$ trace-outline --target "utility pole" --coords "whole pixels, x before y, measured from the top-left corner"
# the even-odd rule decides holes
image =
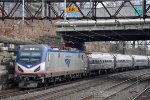
[[[127,42],[123,41],[123,52],[121,53],[125,54],[126,43]]]

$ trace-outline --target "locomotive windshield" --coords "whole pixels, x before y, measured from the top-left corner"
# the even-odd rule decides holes
[[[42,49],[40,48],[35,48],[31,47],[33,48],[29,47],[27,48],[26,46],[26,48],[22,48],[19,53],[19,59],[18,60],[22,62],[30,64],[34,63],[39,62],[41,61],[42,51]]]

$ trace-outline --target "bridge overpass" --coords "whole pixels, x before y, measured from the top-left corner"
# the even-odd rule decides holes
[[[91,20],[87,21],[88,20],[80,21],[70,21],[60,22],[56,22],[57,31],[58,35],[60,35],[63,37],[64,41],[71,41],[78,45],[79,45],[78,43],[90,42],[95,41],[129,41],[146,40],[150,40],[150,19],[118,19],[114,20],[112,19],[110,20],[99,20],[95,21]]]
[[[126,18],[150,18],[149,12],[150,6],[148,0],[143,0],[141,1],[143,2],[138,5],[137,5],[133,2],[137,0],[66,0],[66,3],[65,0],[0,0],[0,19],[4,20],[7,19],[16,19],[14,20],[20,19],[24,19],[28,20],[33,19],[41,20],[46,19],[50,20],[57,19],[65,19],[63,18],[70,19],[95,19],[93,20],[100,19],[107,19]],[[72,12],[66,12],[65,6],[67,8],[76,7],[78,15],[76,16],[68,16],[66,15]],[[114,5],[109,5],[108,2],[115,4],[119,3],[114,8]],[[130,14],[131,10],[136,14],[131,13]],[[141,14],[138,10],[141,10],[142,12]],[[104,9],[103,10],[99,9],[100,7]],[[89,6],[87,8],[87,4],[88,2]],[[131,9],[125,9],[129,7]]]
[[[148,1],[149,0],[142,0],[142,2],[140,5],[136,5],[133,1],[134,0],[65,0],[52,0],[0,0],[0,19],[5,22],[5,19],[19,20],[19,22],[21,18],[24,23],[24,20],[28,21],[32,20],[43,20],[66,19],[66,21],[67,22],[60,22],[56,23],[57,31],[58,35],[60,35],[63,37],[64,41],[73,41],[77,46],[85,42],[94,41],[120,41],[141,40],[148,40],[149,38],[149,31],[150,5]],[[66,16],[68,15],[65,15],[71,13],[66,11],[65,7],[67,8],[76,7],[78,10],[78,16]],[[119,3],[115,6],[112,5],[108,6],[108,2],[115,4]],[[66,4],[64,8],[60,8],[61,4]],[[85,6],[88,2],[90,5],[87,9]],[[139,12],[137,8],[141,8],[142,13]],[[68,20],[73,20],[79,20],[81,21],[67,21]],[[101,7],[98,6],[101,5]]]

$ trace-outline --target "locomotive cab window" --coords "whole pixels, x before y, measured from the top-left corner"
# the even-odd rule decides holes
[[[22,62],[24,62],[28,64],[31,64],[36,62],[40,62],[41,61],[42,53],[42,49],[40,48],[35,48],[31,47],[33,48],[22,48],[19,52],[19,59],[18,60]]]

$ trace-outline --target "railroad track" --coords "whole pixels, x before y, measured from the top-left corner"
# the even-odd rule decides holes
[[[135,70],[137,71],[131,71],[119,73],[111,74],[104,75],[98,76],[94,79],[93,78],[89,79],[82,79],[74,81],[63,83],[58,84],[46,87],[45,87],[34,89],[27,90],[21,91],[11,92],[10,90],[10,93],[2,95],[1,99],[6,99],[7,97],[7,100],[17,99],[30,100],[31,100],[43,97],[42,99],[48,99],[46,100],[54,99],[72,94],[76,92],[81,91],[88,89],[90,88],[88,87],[95,87],[100,85],[103,84],[110,79],[112,80],[113,79],[114,81],[119,78],[124,80],[124,77],[128,77],[132,75],[133,74],[146,73],[139,70]],[[91,98],[94,96],[90,96],[87,98]],[[81,82],[81,80],[83,81],[85,82]],[[0,94],[1,96],[1,92],[3,94],[1,91]],[[76,84],[77,85],[75,85],[72,84]],[[73,86],[72,86],[70,85],[74,85]],[[70,86],[68,86],[69,84]],[[121,76],[122,75],[124,76]]]
[[[116,84],[111,86],[106,89],[105,89],[102,91],[99,92],[101,93],[89,95],[82,98],[80,99],[83,100],[92,100],[96,98],[96,99],[101,100],[114,100],[110,97],[112,97],[116,95],[122,91],[123,91],[130,88],[130,87],[138,85],[137,84],[137,80],[136,82],[137,77],[133,78],[132,78]],[[148,78],[145,78],[139,80],[138,82],[144,81],[143,82],[147,80],[148,79],[149,79],[150,75],[150,73],[147,73],[149,74]],[[139,75],[138,77],[146,75],[148,74],[142,74],[143,75]],[[138,99],[134,99],[132,100],[136,100]],[[118,91],[117,89],[118,87]]]
[[[40,91],[45,90],[52,88],[57,87],[64,85],[66,85],[74,83],[78,83],[78,82],[83,81],[83,83],[81,82],[81,84],[84,84],[89,83],[89,81],[92,81],[99,80],[95,78],[103,78],[107,76],[108,75],[101,75],[103,76],[98,76],[93,78],[93,77],[86,79],[88,78],[83,79],[79,79],[74,81],[66,82],[53,85],[52,85],[45,87],[44,87],[33,89],[24,90],[14,89],[3,91],[0,92],[0,99],[4,99],[9,98],[20,95],[29,94],[31,93]],[[92,79],[94,80],[91,80]],[[87,82],[84,82],[85,81]]]
[[[143,99],[139,99],[142,98],[142,94],[143,96],[145,92],[146,93],[150,88],[150,85],[148,85],[141,93],[132,99],[133,100],[145,100]]]
[[[89,83],[77,85],[69,87],[56,90],[48,92],[44,94],[32,97],[24,99],[22,100],[31,100],[41,97],[45,97],[42,99],[49,99],[47,100],[52,99],[53,99],[63,96],[77,92],[83,90],[88,89],[90,87],[94,87],[100,84],[99,81],[98,83],[90,84],[89,86]],[[106,81],[101,81],[101,83],[104,83]],[[48,98],[44,98],[47,96],[48,96]],[[52,94],[49,96],[47,95]]]
[[[42,90],[49,89],[49,88],[53,88],[53,87],[61,86],[61,85],[65,85],[71,83],[71,82],[65,82],[66,83],[56,84],[56,85],[47,86],[47,87],[35,88],[35,89],[26,89],[26,90],[20,90],[20,89],[10,89],[10,90],[2,91],[0,92],[0,99],[6,99],[6,98],[10,98],[18,95],[22,95],[22,94],[29,94],[29,93],[35,92],[35,91],[42,91]],[[80,80],[77,80],[76,82],[80,81]],[[73,82],[73,81],[72,81]]]
[[[57,99],[61,97],[67,96],[68,95],[73,94],[77,92],[89,89],[89,87],[96,87],[100,85],[105,84],[105,82],[110,80],[114,79],[114,81],[116,81],[115,77],[116,78],[118,79],[120,76],[120,80],[122,77],[124,80],[124,77],[128,77],[132,74],[135,74],[131,71],[130,75],[128,72],[123,72],[128,74],[126,74],[121,77],[121,76],[123,73],[114,74],[113,76],[113,74],[108,76],[109,75],[104,75],[106,76],[102,78],[102,77],[101,75],[101,80],[97,79],[91,82],[92,83],[88,82],[85,84],[79,84],[77,85],[64,88],[59,88],[51,91],[47,91],[40,93],[42,94],[38,93],[38,95],[32,94],[29,96],[28,94],[28,97],[20,98],[23,100],[33,100],[39,98],[37,99],[46,100],[50,100]],[[121,85],[124,82],[128,82],[129,80],[133,80],[136,78],[130,78],[132,79],[128,79],[124,81],[121,80],[121,82],[116,84],[113,86],[108,89],[112,89],[111,88]],[[91,95],[89,96],[88,97],[88,98],[92,98],[93,96]],[[136,71],[135,73],[137,73]]]

